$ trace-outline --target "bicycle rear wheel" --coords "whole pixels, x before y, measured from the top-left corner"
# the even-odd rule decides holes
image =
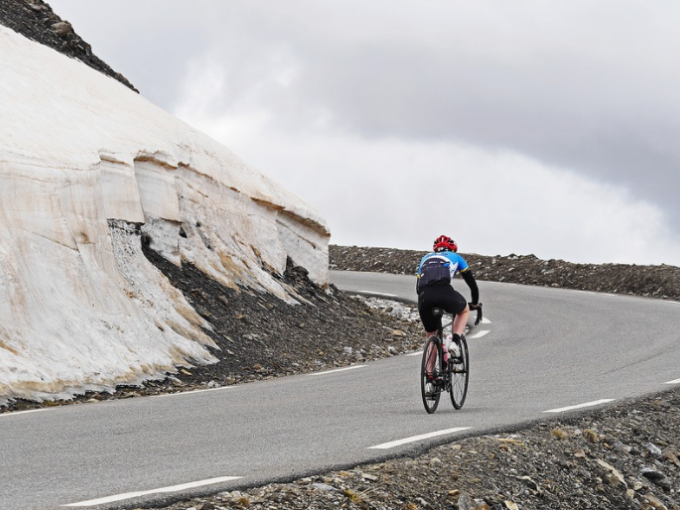
[[[437,408],[441,396],[443,372],[442,344],[439,338],[435,334],[427,340],[424,348],[421,367],[421,393],[424,406],[428,414],[434,413]]]
[[[467,342],[463,335],[460,340],[458,356],[449,358],[448,368],[450,372],[450,395],[452,404],[455,409],[461,409],[465,401],[468,389],[469,373],[469,354]]]

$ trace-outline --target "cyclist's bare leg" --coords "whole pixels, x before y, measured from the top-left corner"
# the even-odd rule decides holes
[[[464,334],[466,326],[468,322],[469,312],[469,307],[470,306],[466,305],[465,309],[456,316],[453,323],[453,330],[454,334],[458,334],[460,337]]]
[[[429,353],[428,354],[428,360],[426,368],[429,374],[433,372],[435,367],[434,367],[436,359],[436,356]],[[429,338],[437,333],[437,331],[432,331],[434,332],[426,332],[426,343]],[[430,345],[431,350],[435,346],[431,345]]]

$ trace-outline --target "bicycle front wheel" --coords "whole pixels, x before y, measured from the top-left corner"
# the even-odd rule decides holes
[[[442,365],[443,361],[442,354],[442,343],[436,335],[432,335],[427,341],[424,348],[421,367],[421,393],[424,406],[428,414],[434,413],[439,403],[442,389],[443,374]]]
[[[468,389],[469,373],[469,354],[467,341],[463,335],[460,341],[457,356],[449,358],[448,368],[450,372],[450,395],[452,404],[455,409],[461,409],[465,401]]]

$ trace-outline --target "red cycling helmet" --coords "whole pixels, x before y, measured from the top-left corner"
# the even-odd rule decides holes
[[[450,251],[457,252],[458,247],[456,243],[450,237],[442,235],[437,238],[434,242],[433,247],[433,251],[437,252],[446,251]]]

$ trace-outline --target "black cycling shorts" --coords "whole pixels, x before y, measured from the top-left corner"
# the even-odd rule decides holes
[[[436,307],[443,308],[445,312],[453,314],[458,314],[465,310],[467,303],[465,297],[458,292],[449,284],[443,284],[441,285],[431,285],[423,288],[418,299],[418,309],[422,323],[427,332],[433,332],[437,330],[440,324],[440,319],[432,315],[432,309]]]

